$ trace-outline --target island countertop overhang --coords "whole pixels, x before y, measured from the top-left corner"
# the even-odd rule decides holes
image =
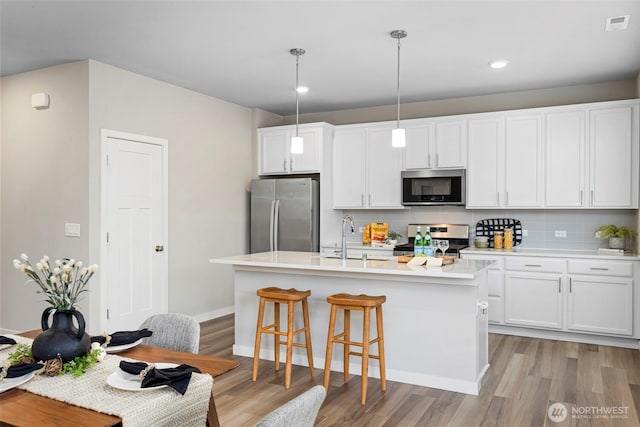
[[[492,265],[494,261],[480,260],[458,260],[456,263],[440,267],[429,267],[408,265],[404,263],[398,263],[395,257],[384,260],[369,260],[365,261],[354,259],[344,260],[340,259],[323,257],[318,253],[283,251],[274,251],[210,259],[211,263],[232,265],[236,268],[247,269],[281,269],[289,271],[307,272],[311,274],[344,275],[355,275],[368,276],[373,279],[380,276],[419,280],[420,278],[455,279],[455,283],[461,285],[469,281],[469,285],[473,285],[477,276]]]

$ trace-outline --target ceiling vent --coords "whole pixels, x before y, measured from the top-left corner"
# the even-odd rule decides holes
[[[630,15],[624,15],[622,16],[608,17],[606,21],[605,30],[606,31],[624,30],[627,29],[629,23]]]

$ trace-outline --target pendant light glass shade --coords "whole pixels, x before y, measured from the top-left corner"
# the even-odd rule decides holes
[[[295,84],[296,102],[296,121],[295,136],[292,137],[290,143],[290,152],[293,154],[302,154],[304,151],[304,144],[303,138],[299,136],[298,132],[299,128],[299,99],[298,97],[299,93],[304,91],[299,90],[299,57],[305,54],[305,49],[295,48],[290,50],[290,54],[295,55],[296,57],[296,80]]]
[[[291,138],[290,145],[290,152],[293,154],[303,154],[304,150],[303,138],[299,136],[294,136]]]
[[[392,147],[398,148],[402,148],[406,146],[405,130],[402,128],[400,128],[400,39],[401,39],[407,36],[407,32],[403,30],[395,30],[390,33],[392,38],[397,39],[398,43],[397,44],[397,124],[396,128],[392,132]]]
[[[399,127],[392,130],[392,147],[397,148],[401,148],[406,146],[405,131],[405,129]]]

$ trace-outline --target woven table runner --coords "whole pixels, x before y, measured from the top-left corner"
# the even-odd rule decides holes
[[[78,377],[68,374],[52,377],[38,375],[18,388],[29,392],[74,405],[121,418],[124,426],[188,426],[205,425],[212,390],[213,378],[208,374],[193,373],[186,394],[182,396],[169,387],[149,390],[129,391],[114,388],[107,384],[106,380],[109,375],[119,369],[120,360],[133,360],[108,353],[104,360],[89,368],[86,373]],[[4,364],[9,354],[14,350],[16,346],[0,346],[0,363]],[[32,340],[20,337],[10,336],[20,343],[30,344]]]

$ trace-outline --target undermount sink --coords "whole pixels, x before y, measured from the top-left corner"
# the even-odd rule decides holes
[[[372,255],[367,255],[367,260],[369,261],[373,260],[382,261],[387,261],[394,257],[390,256]],[[341,259],[341,255],[337,254],[323,254],[319,257],[326,258],[337,259]],[[360,255],[351,255],[347,254],[347,259],[358,260],[362,260],[362,256]]]

